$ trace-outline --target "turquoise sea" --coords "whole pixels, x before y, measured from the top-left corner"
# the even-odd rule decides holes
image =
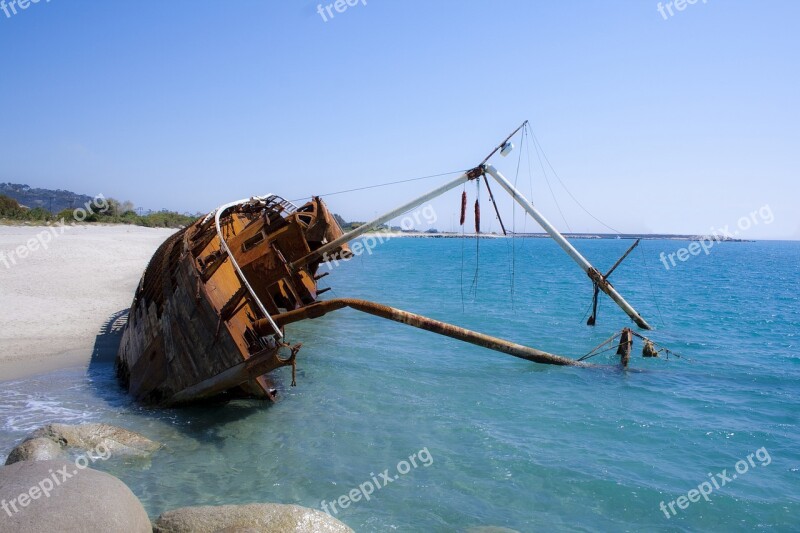
[[[94,465],[125,480],[153,516],[179,506],[255,502],[295,503],[316,508],[377,481],[370,498],[337,507],[337,517],[357,531],[467,531],[492,526],[521,531],[799,531],[800,519],[800,242],[718,243],[712,250],[665,270],[658,257],[688,245],[679,241],[645,241],[610,278],[623,295],[657,328],[649,335],[684,358],[642,359],[638,342],[630,371],[619,370],[612,352],[592,359],[603,366],[587,369],[542,366],[348,310],[289,327],[290,340],[302,342],[296,387],[290,387],[290,370],[281,369],[281,400],[273,405],[251,401],[180,410],[152,410],[132,404],[113,379],[113,331],[100,331],[90,370],[69,369],[20,381],[0,382],[0,453],[6,453],[31,430],[49,422],[103,421],[138,431],[166,445],[148,461],[114,459]],[[321,282],[334,288],[326,296],[366,298],[566,356],[578,357],[631,322],[608,298],[601,297],[597,327],[586,327],[585,318],[591,299],[591,282],[550,239],[394,239],[337,268]],[[607,270],[631,243],[624,240],[575,240],[573,244],[601,270]],[[690,491],[712,487],[707,500]]]

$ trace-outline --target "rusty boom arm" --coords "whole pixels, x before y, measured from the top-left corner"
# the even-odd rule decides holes
[[[341,298],[319,302],[271,317],[280,328],[288,324],[302,320],[318,318],[330,312],[347,307],[382,318],[398,322],[510,355],[533,362],[564,366],[591,366],[566,357],[549,353],[463,328],[423,316],[373,302],[357,299]],[[260,334],[270,334],[272,324],[263,319],[254,323],[254,330]]]

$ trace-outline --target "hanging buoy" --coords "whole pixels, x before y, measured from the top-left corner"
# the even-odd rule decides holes
[[[587,326],[594,326],[596,323],[598,302],[599,288],[598,284],[594,282],[594,288],[592,304],[592,312],[587,322]]]
[[[467,195],[466,191],[463,191],[462,194],[461,208],[460,221],[460,226],[463,226],[465,222],[466,211],[467,205]]]
[[[653,342],[651,340],[644,338],[644,344],[642,352],[643,357],[647,358],[658,357],[658,352],[655,347]]]
[[[476,234],[480,234],[480,209],[479,202],[480,201],[476,200],[474,209],[475,213],[475,228]]]

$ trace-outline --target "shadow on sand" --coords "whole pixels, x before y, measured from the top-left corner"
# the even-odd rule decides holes
[[[124,328],[127,322],[128,312],[127,308],[112,314],[105,322],[96,336],[87,372],[87,376],[95,393],[103,400],[112,405],[116,406],[131,405],[131,401],[120,386],[116,378],[114,366],[115,359]]]

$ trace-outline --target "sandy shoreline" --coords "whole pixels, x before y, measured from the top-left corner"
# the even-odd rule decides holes
[[[0,291],[0,381],[36,374],[63,367],[88,364],[97,336],[111,316],[129,307],[137,284],[152,254],[175,229],[155,229],[124,225],[92,226],[78,225],[62,231],[51,231],[45,226],[0,226]],[[43,232],[51,232],[49,239]],[[31,239],[39,243],[31,245]]]
[[[0,225],[0,381],[17,379],[71,366],[88,366],[99,335],[110,318],[129,307],[137,284],[148,262],[159,245],[176,230],[123,225],[75,225],[63,230],[50,226]],[[385,237],[433,237],[427,234],[395,233]],[[117,348],[106,346],[107,351],[115,352]]]

